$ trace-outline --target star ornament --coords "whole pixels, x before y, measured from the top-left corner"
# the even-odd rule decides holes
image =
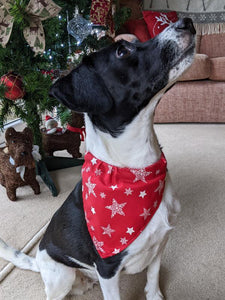
[[[120,204],[114,199],[112,201],[112,205],[104,207],[112,211],[111,218],[112,218],[117,214],[122,215],[120,216],[125,216],[125,213],[123,211],[123,207],[128,203],[124,203]]]
[[[144,169],[132,169],[130,170],[135,176],[135,178],[133,182],[141,181],[146,183],[146,177],[152,173],[153,172],[148,172]]]

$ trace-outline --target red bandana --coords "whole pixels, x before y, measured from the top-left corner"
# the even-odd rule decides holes
[[[145,168],[139,169],[120,168],[106,163],[98,159],[88,152],[85,156],[85,162],[82,169],[83,197],[83,201],[86,220],[89,232],[97,251],[102,258],[110,257],[122,251],[135,240],[144,229],[154,215],[161,202],[164,189],[164,184],[166,173],[166,160],[162,152],[161,159],[152,165]]]

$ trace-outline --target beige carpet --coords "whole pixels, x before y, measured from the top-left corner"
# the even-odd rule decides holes
[[[181,200],[182,209],[177,226],[171,235],[162,262],[160,282],[161,288],[167,300],[225,300],[225,202],[225,125],[205,125],[181,124],[179,125],[156,125],[158,136],[168,161],[168,167],[176,190]],[[53,178],[60,190],[60,194],[57,198],[53,198],[45,186],[41,185],[42,193],[38,196],[34,196],[29,188],[19,189],[20,200],[15,203],[10,202],[6,197],[4,188],[0,187],[0,236],[15,247],[23,248],[38,232],[48,221],[50,217],[65,199],[80,176],[80,167],[53,172]],[[0,300],[40,300],[45,299],[44,290],[39,274],[28,271],[14,269],[0,284]],[[145,283],[144,273],[132,276],[123,276],[120,287],[122,300],[145,300],[143,290]],[[103,300],[99,286],[95,286],[93,290],[82,296],[70,299],[85,300]],[[0,260],[0,271],[7,263]]]

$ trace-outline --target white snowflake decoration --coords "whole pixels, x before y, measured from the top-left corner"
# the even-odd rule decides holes
[[[225,13],[221,13],[220,18],[223,23],[225,20]]]
[[[213,13],[209,15],[209,18],[211,22],[212,22],[216,21],[217,17],[216,14]]]

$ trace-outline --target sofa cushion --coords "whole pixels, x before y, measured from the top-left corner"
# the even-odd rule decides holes
[[[220,57],[224,57],[225,55],[225,33],[220,33],[218,34],[208,34],[202,35],[201,40],[199,52],[207,55],[211,58]]]
[[[179,82],[175,84],[172,88],[165,93],[162,98],[156,109],[154,121],[158,123],[190,122],[225,122],[225,107],[224,103],[225,87],[225,83],[216,81],[208,80],[204,80],[200,81]]]
[[[196,54],[194,60],[193,64],[191,66],[179,79],[179,81],[185,81],[200,80],[209,78],[210,74],[210,60],[208,56],[204,54]]]
[[[200,53],[200,49],[201,35],[198,35],[197,33],[195,42],[196,44],[196,53]]]
[[[149,11],[143,11],[143,16],[148,28],[149,33],[152,38],[157,35],[161,32],[172,23],[176,22],[178,20],[177,13],[174,11],[167,12]]]
[[[211,58],[210,60],[211,66],[211,70],[210,77],[208,77],[212,80],[221,81],[225,81],[225,57],[219,57],[217,58]]]
[[[129,33],[133,34],[142,42],[144,42],[150,39],[151,37],[148,30],[147,25],[144,20],[145,19],[138,19],[136,20],[131,20],[127,22],[126,22],[124,26]]]

